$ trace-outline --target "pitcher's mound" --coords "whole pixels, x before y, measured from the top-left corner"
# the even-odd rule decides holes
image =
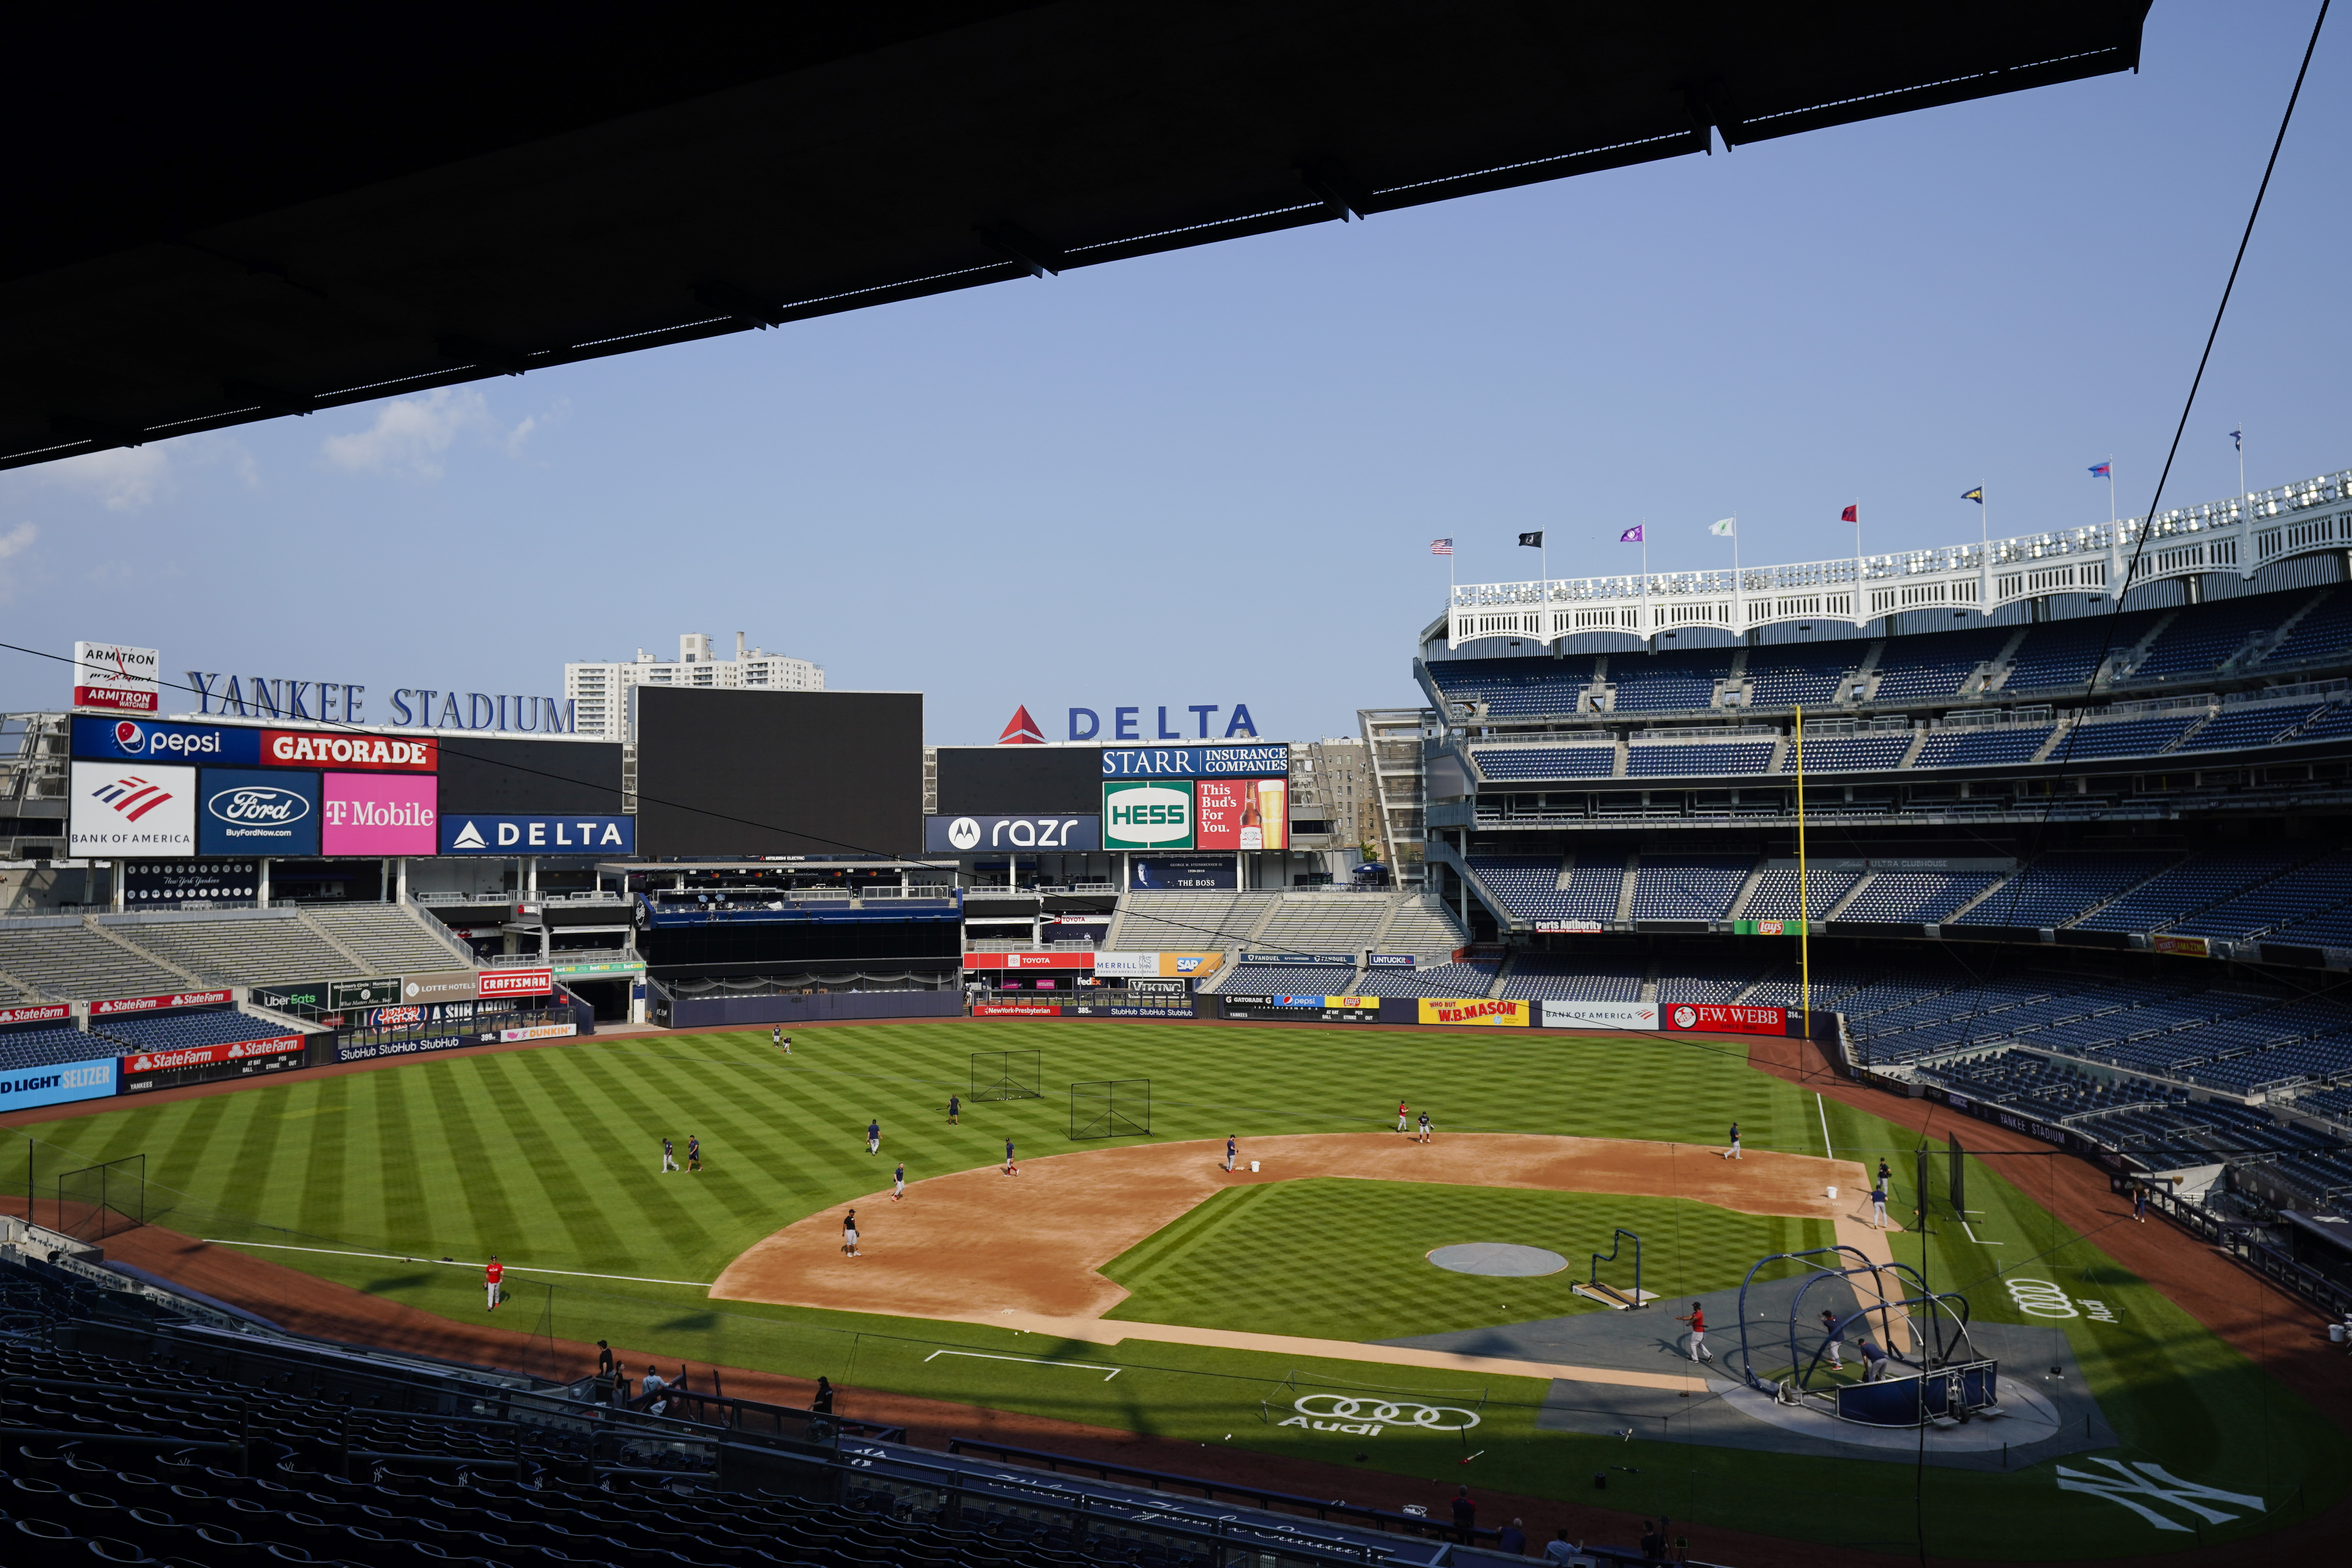
[[[1560,1255],[1539,1247],[1511,1244],[1483,1242],[1442,1247],[1426,1254],[1427,1261],[1443,1269],[1472,1275],[1504,1277],[1535,1277],[1555,1274],[1567,1267],[1567,1259]]]

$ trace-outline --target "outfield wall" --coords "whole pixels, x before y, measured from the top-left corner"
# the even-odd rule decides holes
[[[1064,1001],[992,1001],[973,1004],[971,1016],[984,1017],[1192,1018],[1286,1023],[1563,1029],[1583,1032],[1647,1032],[1754,1035],[1770,1037],[1804,1037],[1804,1015],[1798,1009],[1711,1003],[1616,1003],[1549,1000],[1360,996],[1196,995],[1188,1001],[1130,1005],[1106,992],[1096,998]],[[1836,1040],[1836,1015],[1816,1008],[1812,1016],[1812,1037],[1827,1041]]]
[[[851,992],[700,998],[676,997],[671,1001],[669,1027],[679,1029],[734,1027],[754,1025],[803,1024],[838,1020],[961,1016],[965,1011],[961,993],[953,990],[898,992]]]

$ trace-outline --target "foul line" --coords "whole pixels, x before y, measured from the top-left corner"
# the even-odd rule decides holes
[[[223,1245],[239,1248],[257,1247],[470,1268],[485,1267],[485,1265],[459,1260],[425,1258],[350,1250],[263,1243],[226,1238],[198,1238],[207,1245]],[[708,1289],[712,1288],[711,1282],[697,1282],[507,1265],[508,1271],[681,1286]]]
[[[1817,1091],[1817,1110],[1820,1115],[1825,1150],[1825,1157],[1834,1158],[1834,1153],[1826,1122],[1825,1104],[1821,1093]]]
[[[935,1351],[924,1358],[926,1363],[941,1356],[957,1356],[973,1359],[988,1359],[1060,1367],[1074,1367],[1091,1371],[1103,1370],[1100,1363],[1045,1359],[942,1349]],[[1115,1378],[1123,1368],[1115,1366],[1110,1368],[1103,1380],[1106,1384]]]

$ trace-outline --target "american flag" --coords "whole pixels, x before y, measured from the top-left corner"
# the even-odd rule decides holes
[[[1454,553],[1453,538],[1448,537],[1434,539],[1431,542],[1430,551],[1433,555],[1450,556]]]

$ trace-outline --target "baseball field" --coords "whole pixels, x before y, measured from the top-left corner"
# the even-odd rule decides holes
[[[2137,1556],[2260,1535],[2334,1504],[2352,1465],[2336,1425],[2109,1255],[2105,1218],[2079,1234],[2053,1216],[2056,1155],[1969,1156],[1964,1212],[1913,1215],[1916,1132],[1751,1066],[1741,1044],[1672,1037],[973,1019],[803,1030],[787,1059],[762,1031],[592,1039],[260,1085],[33,1124],[37,1176],[142,1155],[150,1221],[464,1324],[486,1319],[480,1265],[495,1252],[509,1268],[499,1326],[569,1343],[608,1339],[630,1359],[753,1369],[1351,1468],[1354,1501],[1383,1502],[1382,1477],[1435,1479],[1855,1548],[1985,1560]],[[1738,1391],[1738,1287],[1759,1258],[1836,1241],[1922,1268],[1937,1290],[1958,1291],[2016,1394],[2011,1427],[1850,1443],[1822,1415],[1774,1416]],[[1150,1134],[1073,1142],[1071,1082],[1149,1079]],[[1786,1371],[1790,1265],[1765,1270],[1747,1325],[1759,1372]],[[1473,1242],[1549,1250],[1565,1268],[1518,1277],[1449,1271],[1428,1255]],[[1039,1097],[971,1102],[972,1052],[1038,1051]],[[1637,1237],[1648,1308],[1615,1312],[1572,1288],[1592,1277],[1630,1289],[1630,1244]],[[1896,1173],[1892,1231],[1870,1230],[1863,1194],[1882,1156]],[[1676,1319],[1705,1301],[1715,1363],[1695,1366]],[[663,1138],[701,1146],[700,1171],[662,1172]],[[1400,1100],[1434,1121],[1427,1144],[1394,1131]],[[856,1206],[860,1256],[843,1254],[842,1218]],[[1745,1158],[1721,1157],[1736,1121]]]

